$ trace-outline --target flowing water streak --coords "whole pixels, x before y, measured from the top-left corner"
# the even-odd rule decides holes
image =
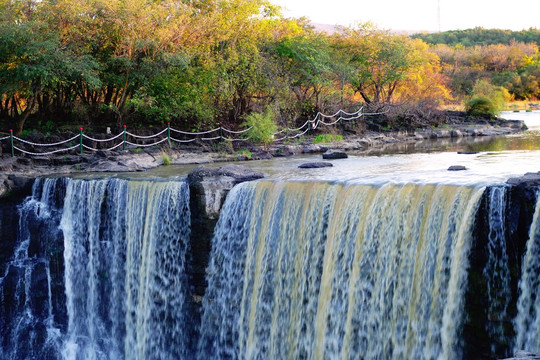
[[[515,350],[527,350],[536,352],[540,350],[540,278],[538,274],[540,274],[540,194],[537,193],[537,201],[532,224],[530,229],[526,252],[523,261],[521,279],[519,285],[519,291],[520,293],[517,305],[518,313],[514,322],[514,326],[516,334]]]
[[[489,320],[486,324],[486,328],[491,342],[491,350],[494,355],[496,352],[496,347],[508,341],[503,322],[507,317],[507,313],[511,297],[509,259],[508,260],[506,229],[507,187],[503,186],[495,186],[488,189],[487,198],[488,203],[486,212],[487,216],[488,233],[487,242],[487,262],[483,270],[483,275],[486,281],[488,303],[486,311]]]
[[[62,179],[36,179],[33,185],[32,194],[18,207],[19,217],[17,243],[12,261],[6,264],[4,273],[0,280],[0,297],[3,302],[14,304],[10,314],[0,314],[4,334],[9,334],[9,338],[0,349],[0,355],[6,359],[14,359],[44,357],[55,352],[59,346],[61,334],[53,316],[53,304],[51,284],[50,260],[47,255],[49,251],[48,246],[54,246],[53,241],[58,235],[56,230],[58,215],[61,208],[57,194],[62,194]],[[51,239],[50,244],[41,244],[40,241],[46,242]]]
[[[102,180],[71,180],[67,189],[65,207],[61,223],[64,234],[65,279],[68,320],[67,338],[62,353],[65,359],[140,359],[189,358],[191,349],[191,335],[186,267],[188,262],[190,227],[189,192],[187,185],[179,181],[131,181],[115,179]]]
[[[381,187],[319,183],[257,182],[238,186],[229,194],[216,229],[208,275],[209,287],[204,299],[199,354],[200,359],[213,355],[217,358],[298,358],[332,359],[365,358],[459,358],[458,332],[461,319],[471,233],[474,217],[483,189],[453,186],[385,185]]]

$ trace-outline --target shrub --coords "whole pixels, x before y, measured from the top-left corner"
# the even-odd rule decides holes
[[[164,152],[162,154],[162,159],[163,165],[167,166],[171,165],[171,160],[169,156],[169,155]]]
[[[468,113],[473,116],[486,117],[490,118],[497,116],[500,111],[504,108],[505,102],[511,100],[511,96],[506,88],[495,86],[486,80],[478,79],[473,88],[473,97],[467,102],[466,107]]]
[[[468,114],[472,116],[479,117],[490,118],[495,116],[498,114],[499,110],[493,102],[489,98],[482,96],[474,96],[471,100],[466,103],[466,109]]]
[[[237,152],[238,155],[245,155],[248,159],[252,159],[252,153],[247,149],[239,149]]]
[[[277,131],[277,126],[274,121],[274,113],[270,107],[267,107],[264,113],[252,113],[246,116],[245,122],[241,125],[247,127],[251,127],[251,129],[245,133],[252,142],[263,144],[264,148],[267,149],[268,145],[274,141],[274,135]]]
[[[343,140],[343,136],[342,135],[326,134],[320,134],[322,135],[318,135],[313,141],[313,143],[328,143],[336,141],[341,141]]]

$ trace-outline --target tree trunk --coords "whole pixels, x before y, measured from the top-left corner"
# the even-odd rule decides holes
[[[36,100],[38,95],[34,95],[29,99],[26,107],[22,114],[16,118],[15,135],[17,136],[21,136],[23,132],[24,125],[34,108],[37,102]]]

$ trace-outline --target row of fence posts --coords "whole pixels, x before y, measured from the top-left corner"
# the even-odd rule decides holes
[[[122,135],[123,140],[122,149],[124,150],[126,149],[127,135],[127,127],[124,123],[123,128],[123,137]],[[13,131],[14,130],[10,129],[10,136],[11,154],[14,158],[14,142]],[[80,137],[79,146],[81,156],[83,153],[83,129],[81,126],[80,131]],[[167,135],[169,144],[171,144],[171,134],[170,121],[167,124]],[[222,122],[219,122],[219,134],[220,136],[219,141],[222,141],[223,137],[223,131]],[[288,130],[288,123],[286,123],[285,134],[286,139],[289,137]],[[308,137],[311,132],[311,124],[308,124]]]
[[[83,127],[80,127],[79,142],[79,144],[80,154],[83,155]],[[14,142],[13,129],[10,129],[10,140],[11,154],[13,158],[15,156],[14,151]],[[122,149],[124,150],[126,149],[127,133],[127,127],[124,123],[123,128],[123,140]],[[167,125],[167,134],[169,145],[171,140],[170,131],[170,122],[168,122]],[[220,124],[220,136],[222,136],[222,130],[221,121]]]

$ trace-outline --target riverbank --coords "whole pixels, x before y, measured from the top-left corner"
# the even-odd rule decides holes
[[[524,122],[517,120],[496,120],[492,121],[457,122],[444,124],[444,126],[419,129],[411,129],[399,131],[366,131],[359,135],[345,135],[343,140],[330,143],[313,143],[313,138],[306,138],[302,141],[292,141],[288,143],[271,146],[267,149],[251,144],[239,150],[224,146],[211,147],[169,147],[137,149],[105,152],[98,151],[90,155],[37,156],[19,155],[15,157],[5,153],[0,156],[0,197],[4,197],[17,190],[29,186],[32,179],[42,176],[100,172],[130,172],[143,171],[167,164],[174,165],[203,164],[266,159],[304,154],[323,153],[330,149],[348,151],[363,154],[376,154],[403,149],[420,148],[438,139],[447,139],[455,142],[466,141],[519,133],[523,131]]]

